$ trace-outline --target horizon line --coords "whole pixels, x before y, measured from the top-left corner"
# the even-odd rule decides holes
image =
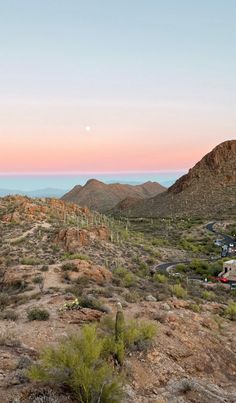
[[[18,172],[20,171],[14,172],[0,172],[0,176],[66,176],[70,175],[75,176],[94,175],[115,174],[139,174],[154,173],[183,172],[189,169],[190,168],[180,168],[176,169],[171,169],[149,170],[145,170],[141,171],[137,170],[111,171],[86,171],[82,172],[72,171],[54,171],[48,172],[42,171],[44,172],[38,171],[32,172],[28,171]]]

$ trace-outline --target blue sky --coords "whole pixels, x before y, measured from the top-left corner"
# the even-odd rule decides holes
[[[78,0],[0,1],[0,47],[1,53],[0,76],[0,131],[2,150],[0,162],[0,173],[18,172],[64,172],[151,171],[163,169],[187,169],[213,147],[222,141],[235,138],[236,126],[236,56],[235,52],[236,32],[236,2],[228,0],[170,0],[82,1]],[[92,128],[90,134],[84,129],[88,126]]]

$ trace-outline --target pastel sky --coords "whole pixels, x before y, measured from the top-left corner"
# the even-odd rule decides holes
[[[235,0],[41,0],[0,0],[0,173],[29,173],[143,171],[186,169],[221,141],[236,138],[236,26],[235,22],[236,8]]]

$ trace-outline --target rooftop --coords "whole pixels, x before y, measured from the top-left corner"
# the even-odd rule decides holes
[[[236,266],[236,259],[234,259],[224,262],[224,264],[235,264]]]

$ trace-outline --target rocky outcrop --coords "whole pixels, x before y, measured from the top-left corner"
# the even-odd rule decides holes
[[[86,207],[81,208],[77,205],[72,203],[64,203],[62,200],[46,198],[32,199],[22,196],[9,196],[2,198],[2,206],[7,205],[7,209],[3,212],[2,219],[1,217],[2,222],[14,222],[19,223],[23,221],[31,222],[32,221],[43,221],[50,217],[54,217],[58,219],[64,220],[68,215],[81,216],[91,216],[89,211]]]
[[[72,253],[76,252],[79,247],[83,246],[87,246],[91,244],[97,240],[104,241],[108,241],[110,238],[110,233],[107,227],[103,226],[98,227],[94,227],[93,229],[80,229],[73,227],[63,229],[59,230],[58,234],[56,236],[54,243],[62,245],[65,250]]]
[[[111,281],[112,277],[112,273],[107,269],[105,267],[93,264],[91,261],[88,261],[77,259],[73,260],[70,260],[64,263],[64,265],[66,264],[71,265],[71,266],[73,270],[69,270],[67,273],[70,280],[75,281],[82,277],[85,277],[92,281],[96,282],[98,284],[103,284]]]

